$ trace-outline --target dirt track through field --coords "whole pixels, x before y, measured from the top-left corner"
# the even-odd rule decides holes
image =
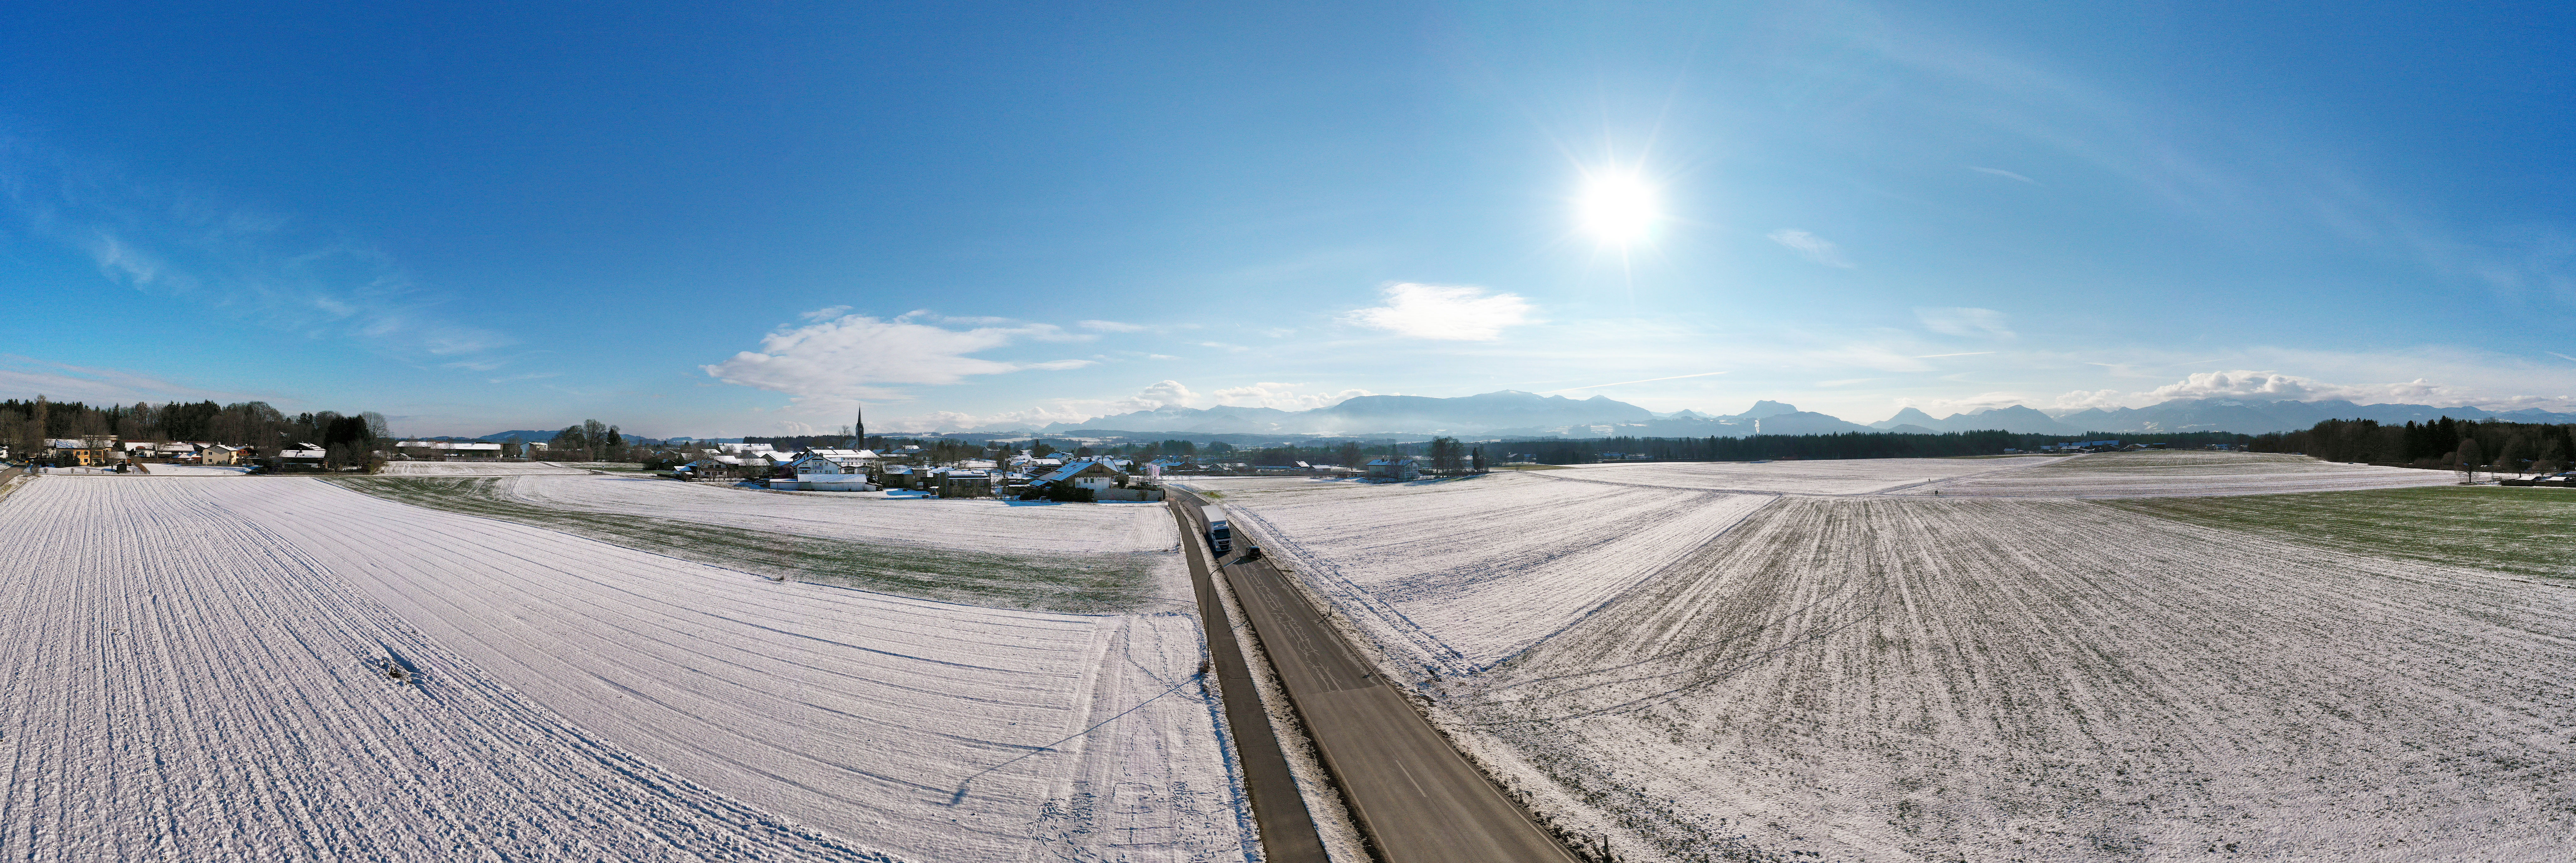
[[[1489,675],[1442,685],[1445,703],[1648,844],[1684,860],[1795,849],[1868,859],[2124,859],[2238,852],[2267,856],[2402,860],[2444,855],[2540,860],[2576,828],[2576,640],[2576,591],[2476,573],[2282,545],[2073,502],[1789,497],[1759,512],[1685,562]]]

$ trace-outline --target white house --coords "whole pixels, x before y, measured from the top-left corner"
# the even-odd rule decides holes
[[[877,454],[868,450],[830,449],[817,448],[805,450],[782,462],[781,478],[772,480],[770,486],[775,489],[827,491],[874,491],[877,487],[868,481],[868,469],[877,459]],[[784,479],[784,475],[793,475],[793,480]]]
[[[1376,479],[1392,479],[1402,481],[1408,481],[1420,478],[1419,464],[1414,458],[1396,456],[1376,459],[1366,463],[1369,477]]]

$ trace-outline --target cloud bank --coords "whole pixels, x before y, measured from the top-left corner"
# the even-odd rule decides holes
[[[1026,341],[1077,341],[1089,339],[1048,324],[986,325],[957,330],[916,319],[928,313],[918,312],[889,319],[853,314],[830,317],[808,312],[809,324],[764,335],[759,351],[744,351],[723,362],[699,368],[722,382],[788,394],[799,407],[838,407],[864,400],[893,401],[911,397],[897,385],[953,385],[969,376],[1002,374],[1024,370],[1063,370],[1093,365],[1094,360],[1072,359],[1030,363],[1005,362],[972,355]]]
[[[1382,289],[1385,305],[1355,310],[1343,317],[1352,324],[1423,339],[1466,341],[1491,341],[1499,338],[1504,328],[1531,322],[1532,305],[1520,296],[1508,293],[1489,294],[1485,288],[1469,286],[1439,286],[1400,282]]]

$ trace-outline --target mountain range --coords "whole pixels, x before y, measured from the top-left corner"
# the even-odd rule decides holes
[[[960,431],[1107,436],[1122,433],[1343,435],[1384,434],[1598,437],[1621,436],[1693,437],[1886,431],[1916,433],[1990,430],[2065,435],[2218,431],[2252,434],[2306,429],[2325,419],[2373,419],[2384,423],[2421,422],[2441,418],[2559,423],[2576,422],[2576,413],[2555,413],[2533,409],[2499,412],[2468,406],[2443,407],[2403,404],[2360,405],[2349,401],[2266,401],[2223,398],[2179,399],[2139,408],[2088,409],[2054,415],[2025,406],[1986,408],[1938,418],[1911,406],[1884,420],[1863,425],[1767,399],[1738,414],[1715,415],[1686,410],[1660,414],[1600,395],[1581,400],[1506,390],[1454,398],[1376,395],[1355,397],[1332,406],[1300,411],[1239,407],[1190,408],[1173,406],[1035,427],[1023,424],[996,424]]]

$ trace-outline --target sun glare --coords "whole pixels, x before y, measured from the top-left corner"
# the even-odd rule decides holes
[[[1608,174],[1591,178],[1581,197],[1578,212],[1583,227],[1602,242],[1625,245],[1645,239],[1659,217],[1654,190],[1632,175]]]

